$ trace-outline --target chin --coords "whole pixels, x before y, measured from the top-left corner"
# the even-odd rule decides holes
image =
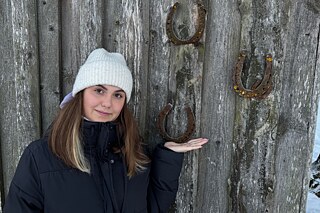
[[[113,120],[110,119],[97,119],[96,122],[109,122]]]
[[[88,120],[92,122],[109,122],[113,120],[109,118],[94,117],[89,118],[87,117]]]

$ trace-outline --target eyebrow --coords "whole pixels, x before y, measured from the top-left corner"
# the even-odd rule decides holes
[[[100,87],[101,87],[106,90],[108,90],[105,86],[101,85],[96,85]],[[115,91],[113,92],[124,92],[124,90],[120,89]]]

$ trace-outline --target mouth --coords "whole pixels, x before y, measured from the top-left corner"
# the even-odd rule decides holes
[[[109,116],[112,114],[110,113],[97,110],[95,110],[97,113],[103,116]]]

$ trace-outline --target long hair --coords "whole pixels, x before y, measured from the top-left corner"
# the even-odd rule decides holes
[[[65,164],[71,167],[76,168],[83,172],[90,173],[90,165],[87,159],[85,158],[83,150],[83,142],[81,136],[81,131],[83,111],[83,91],[81,91],[61,109],[53,123],[50,131],[48,140],[50,148],[54,154],[64,161]],[[138,172],[144,169],[144,165],[150,162],[149,158],[145,155],[142,147],[141,138],[139,134],[137,124],[132,114],[129,110],[126,103],[117,119],[119,123],[118,133],[123,136],[124,147],[121,150],[125,158],[128,173],[127,174],[130,178]]]
[[[144,169],[144,165],[150,162],[149,158],[145,154],[142,146],[141,137],[138,130],[138,126],[132,114],[128,108],[126,102],[120,114],[118,119],[120,123],[119,133],[124,136],[123,141],[124,139],[124,148],[121,150],[125,157],[128,170],[128,176],[131,177],[136,173]]]

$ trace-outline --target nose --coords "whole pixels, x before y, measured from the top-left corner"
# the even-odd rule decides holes
[[[110,95],[106,95],[103,99],[101,103],[102,107],[110,108],[112,104],[112,96]]]

